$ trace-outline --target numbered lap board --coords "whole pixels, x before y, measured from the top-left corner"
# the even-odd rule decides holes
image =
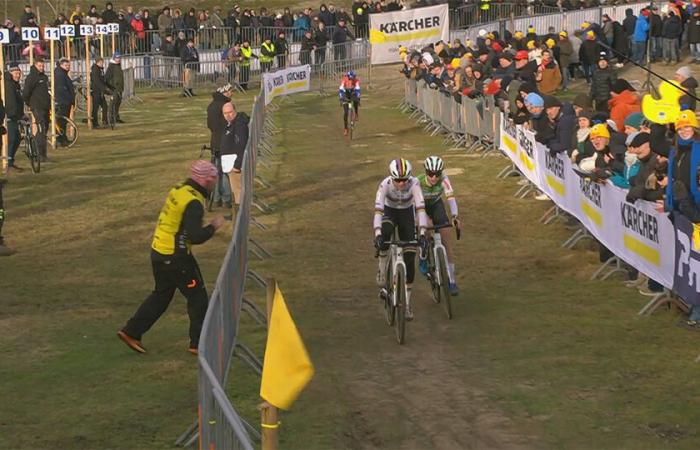
[[[60,34],[61,36],[70,37],[74,37],[75,35],[75,27],[74,25],[64,24],[65,25],[60,25]]]
[[[38,27],[26,27],[21,29],[21,32],[22,40],[26,41],[33,40],[40,40],[39,29]]]
[[[8,44],[9,42],[9,30],[5,28],[0,28],[0,44]]]
[[[94,33],[94,29],[92,25],[80,25],[80,34],[83,36],[92,36]]]
[[[110,28],[109,24],[98,24],[94,27],[96,27],[96,34],[101,35],[109,34],[110,32]]]
[[[44,39],[47,40],[59,40],[60,38],[60,29],[56,27],[48,27],[44,28]]]

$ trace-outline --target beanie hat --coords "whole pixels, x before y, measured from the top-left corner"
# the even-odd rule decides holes
[[[525,99],[525,103],[531,106],[539,107],[543,107],[544,105],[544,99],[538,94],[533,92],[528,94]]]
[[[605,53],[603,50],[599,55],[598,61],[606,61],[608,60],[606,51]]]
[[[561,31],[559,34],[560,37],[566,38],[568,37],[568,33],[565,31]]]
[[[632,143],[636,136],[640,134],[639,130],[638,132],[634,132],[628,135],[625,141],[625,145],[629,147],[633,146],[632,145]]]
[[[641,128],[641,124],[643,119],[644,118],[642,113],[638,112],[629,115],[625,118],[624,123],[625,126],[629,126],[638,130]]]
[[[586,39],[590,40],[594,40],[595,38],[595,32],[594,32],[590,30],[586,32]]]
[[[668,158],[670,154],[670,146],[668,145],[660,145],[656,142],[654,146],[653,144],[651,147],[652,152],[658,155],[663,157]],[[669,142],[664,140],[663,142],[667,143]]]
[[[610,139],[611,136],[609,131],[606,125],[604,124],[597,124],[592,127],[590,134],[590,138],[592,139],[598,137],[603,137],[609,139]]]
[[[590,27],[590,23],[588,22],[583,22],[581,25],[581,29],[585,30],[586,29]]]
[[[637,148],[647,143],[650,143],[651,139],[651,135],[648,133],[637,133],[635,136],[628,145],[633,148]]]
[[[478,33],[478,36],[484,38],[486,37],[487,33],[488,32],[484,29],[480,29]]]
[[[549,38],[546,42],[547,47],[551,49],[551,48],[555,47],[556,43],[553,39]]]
[[[527,48],[531,50],[535,49],[536,47],[536,42],[533,40],[531,40],[527,42]]]
[[[675,125],[675,129],[678,130],[682,128],[690,126],[698,130],[698,121],[694,111],[684,110],[680,114],[676,120]]]
[[[574,98],[573,103],[573,105],[576,106],[580,107],[584,109],[589,109],[593,106],[591,100],[588,95],[584,94],[579,94]]]
[[[521,31],[516,31],[513,36],[514,36],[515,39],[521,39],[525,36],[524,35]]]
[[[619,78],[613,83],[611,91],[617,94],[619,94],[626,90],[630,91],[634,91],[634,88],[630,85],[628,81],[622,78]]]
[[[676,75],[682,76],[684,78],[690,78],[692,74],[691,75],[691,70],[686,66],[682,66],[676,71]]]
[[[545,95],[547,96],[544,96],[544,106],[545,108],[556,107],[561,107],[562,105],[561,101],[557,98],[553,96],[549,95]]]
[[[530,25],[527,30],[528,34],[536,34],[536,30],[534,26]]]
[[[192,163],[190,170],[190,178],[198,184],[203,187],[209,184],[213,180],[217,179],[218,175],[218,171],[217,167],[208,161],[202,160],[197,160]]]

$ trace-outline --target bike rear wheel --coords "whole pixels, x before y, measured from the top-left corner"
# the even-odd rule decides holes
[[[441,302],[441,295],[440,286],[437,279],[437,268],[435,260],[435,254],[432,247],[432,243],[431,241],[430,251],[428,251],[428,275],[428,279],[431,286],[432,299],[436,304]]]
[[[62,116],[57,116],[56,125],[53,132],[49,132],[46,139],[50,142],[54,140],[58,141],[59,136],[61,136],[63,131],[59,125],[60,121],[65,121],[65,127],[66,147],[70,148],[77,142],[78,136],[78,130],[76,125],[74,121],[68,117]]]
[[[394,293],[396,300],[396,314],[395,329],[397,342],[402,345],[405,341],[406,309],[407,305],[406,300],[406,279],[405,268],[403,265],[399,265],[396,277],[396,282],[394,285]]]
[[[444,248],[438,248],[436,253],[439,263],[440,277],[440,291],[443,308],[448,319],[452,319],[451,296],[449,290],[449,276],[447,266],[447,259]]]
[[[30,161],[30,165],[33,173],[36,174],[40,173],[41,165],[41,160],[36,143],[33,136],[29,135],[24,137],[25,145],[25,153]]]
[[[355,124],[355,109],[351,107],[350,111],[350,115],[349,120],[350,120],[349,129],[349,137],[351,141],[353,139]]]

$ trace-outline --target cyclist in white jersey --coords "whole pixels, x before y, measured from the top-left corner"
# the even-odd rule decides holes
[[[427,241],[425,234],[427,223],[427,218],[423,196],[419,181],[411,173],[411,164],[403,158],[398,158],[391,161],[389,168],[390,176],[384,179],[380,184],[376,194],[374,222],[375,246],[379,251],[379,264],[377,282],[380,287],[384,287],[386,270],[389,260],[388,251],[395,227],[398,227],[399,241],[410,241],[416,238],[415,216],[418,216],[419,237],[418,241],[424,255],[427,248]],[[406,318],[412,321],[413,313],[410,300],[412,285],[415,274],[415,248],[407,247],[404,256],[406,266],[407,288],[406,300],[407,300]]]

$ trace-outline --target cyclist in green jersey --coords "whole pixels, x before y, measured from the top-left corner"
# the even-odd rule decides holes
[[[432,222],[433,226],[442,226],[450,223],[459,228],[458,207],[450,181],[447,175],[443,174],[444,164],[443,160],[437,156],[430,156],[424,161],[425,173],[417,177],[420,183],[425,201],[426,213]],[[439,232],[443,243],[447,251],[449,284],[450,295],[455,296],[459,293],[455,278],[455,267],[453,259],[452,243],[450,237],[449,228],[441,228]],[[427,259],[421,259],[419,265],[421,273],[426,274],[428,270]],[[443,193],[446,197],[450,208],[451,219],[448,219],[442,197]]]

